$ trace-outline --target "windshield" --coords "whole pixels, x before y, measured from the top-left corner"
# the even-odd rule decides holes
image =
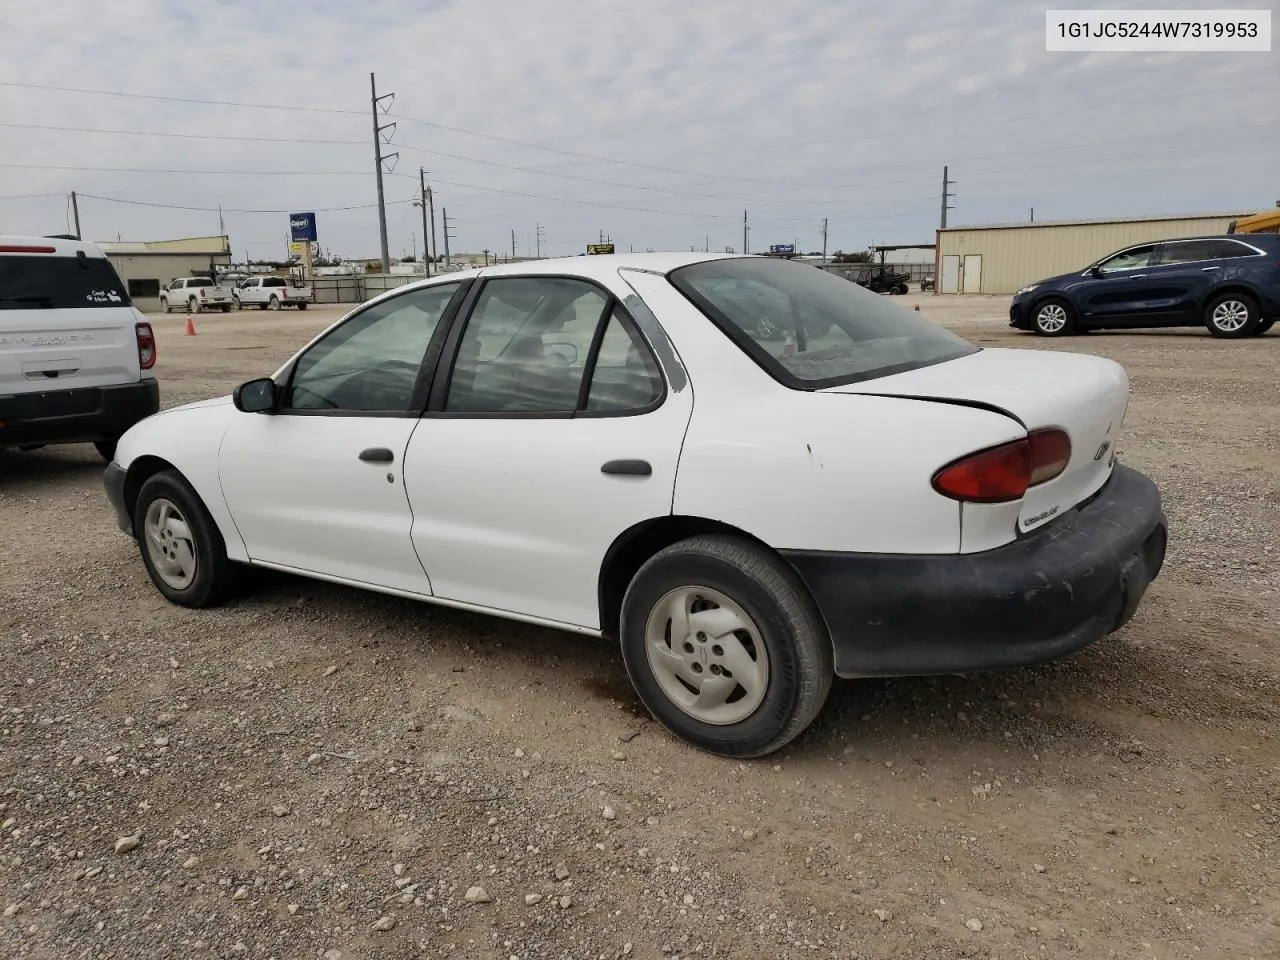
[[[977,352],[975,346],[852,282],[812,266],[762,258],[738,258],[704,262],[676,269],[669,276],[671,282],[774,378],[791,387],[814,389],[857,382],[928,366]]]
[[[106,259],[90,257],[83,258],[45,255],[0,256],[0,309],[25,309],[40,308],[65,309],[122,307],[130,305],[130,299],[115,270]]]

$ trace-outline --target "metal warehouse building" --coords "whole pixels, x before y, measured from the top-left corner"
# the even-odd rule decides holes
[[[1229,222],[1251,211],[1101,220],[1070,220],[949,227],[937,231],[936,290],[940,293],[1012,294],[1025,285],[1055,275],[1082,269],[1106,254],[1132,244],[1169,238],[1226,233]]]
[[[150,312],[159,308],[159,290],[175,279],[226,267],[231,262],[229,237],[222,235],[149,242],[102,242],[98,244],[126,284],[129,294],[139,309]]]

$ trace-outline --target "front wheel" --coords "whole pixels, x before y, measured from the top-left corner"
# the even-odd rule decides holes
[[[690,538],[662,550],[641,566],[624,596],[620,626],[622,655],[634,687],[651,714],[676,736],[707,752],[730,757],[755,757],[774,752],[807,729],[827,698],[834,674],[832,645],[814,603],[790,569],[770,551],[737,537],[715,535]]]
[[[243,305],[241,301],[238,297],[233,297],[233,305],[236,310],[239,311],[243,309]]]
[[[1251,336],[1260,326],[1260,318],[1257,303],[1244,293],[1230,292],[1213,297],[1206,306],[1205,323],[1210,333],[1216,337],[1236,339]]]
[[[1061,336],[1071,333],[1075,326],[1074,310],[1067,301],[1051,297],[1036,306],[1033,321],[1035,332],[1044,336]]]
[[[237,579],[236,567],[227,557],[224,541],[212,518],[196,493],[179,473],[169,470],[154,475],[143,484],[134,508],[134,530],[144,564],[154,585],[170,602],[187,607],[207,607],[219,604],[229,595]]]
[[[171,307],[167,300],[161,297],[160,304],[162,309],[165,314],[169,314],[171,311]]]

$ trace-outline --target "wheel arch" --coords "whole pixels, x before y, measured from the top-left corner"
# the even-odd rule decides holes
[[[649,558],[672,544],[698,535],[717,534],[730,535],[755,544],[771,552],[777,552],[759,538],[733,525],[703,517],[687,515],[665,515],[640,522],[627,529],[614,540],[607,551],[601,565],[598,587],[601,632],[606,638],[617,639],[623,598],[630,583],[640,568]],[[797,575],[797,581],[807,593],[808,589]]]
[[[124,504],[132,526],[134,521],[138,496],[143,485],[152,477],[169,469],[182,474],[173,464],[163,458],[152,455],[143,455],[134,459],[127,468],[124,484]]]
[[[1202,313],[1212,301],[1221,296],[1228,294],[1242,294],[1248,296],[1261,309],[1263,298],[1259,290],[1247,282],[1234,279],[1222,283],[1215,287],[1211,288],[1200,303],[1200,309]]]

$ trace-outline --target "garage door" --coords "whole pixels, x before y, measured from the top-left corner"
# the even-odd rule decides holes
[[[982,255],[964,255],[964,261],[962,279],[963,292],[967,294],[975,294],[981,292],[982,264]]]
[[[939,287],[939,292],[953,294],[959,291],[959,273],[960,257],[956,255],[943,255],[942,260],[941,275]]]

